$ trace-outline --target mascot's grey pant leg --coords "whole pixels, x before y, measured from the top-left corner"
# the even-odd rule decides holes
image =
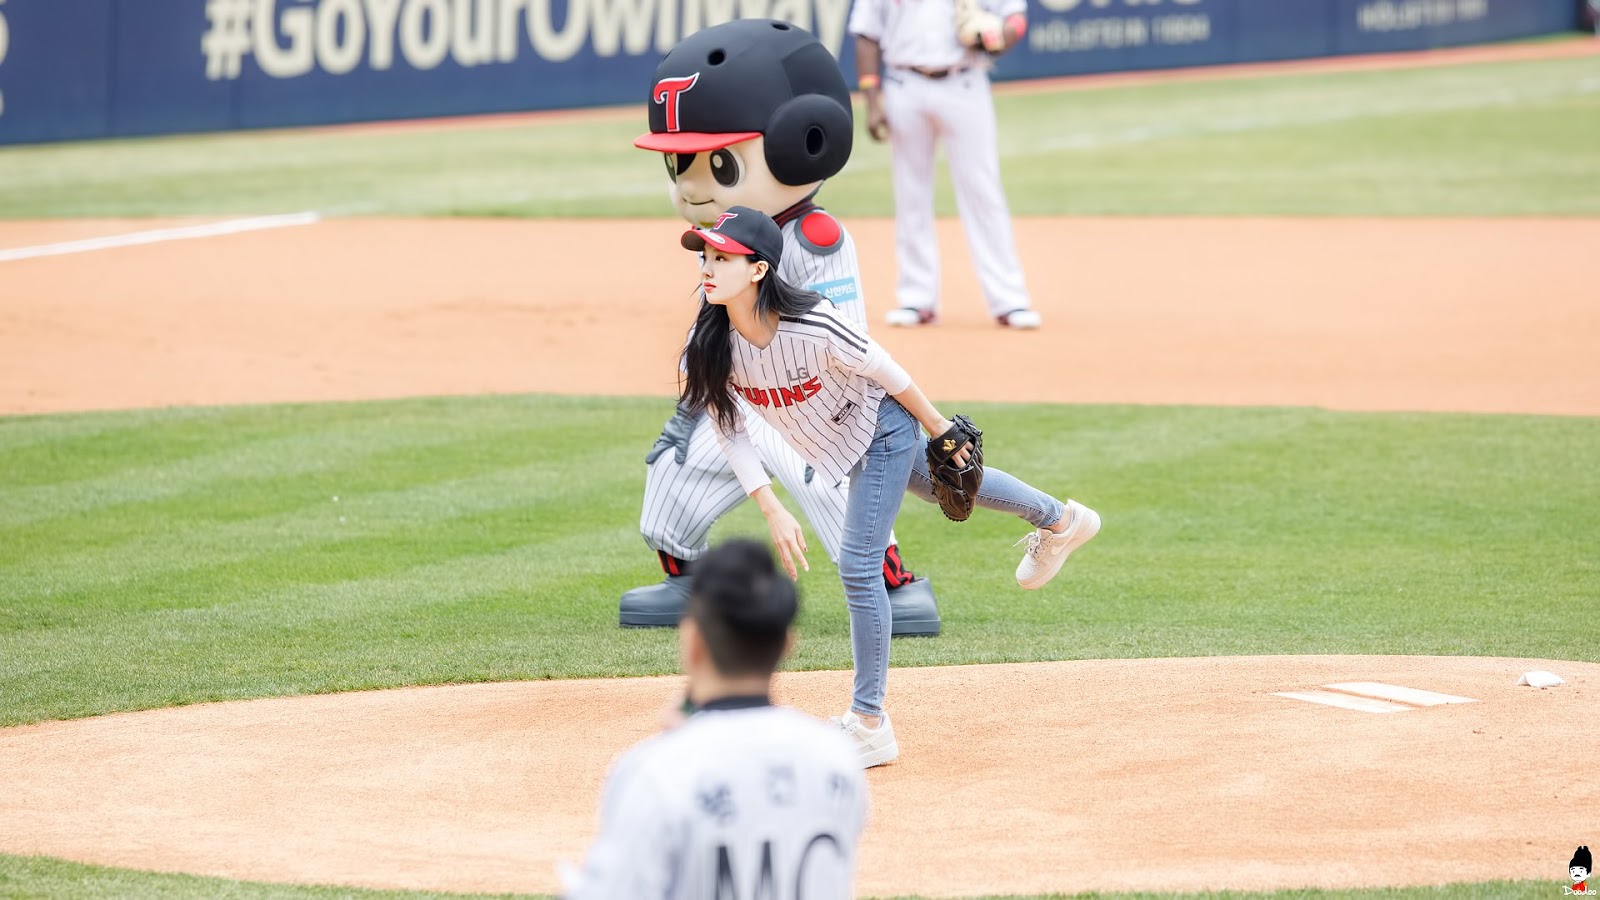
[[[713,524],[747,496],[721,451],[709,414],[701,417],[692,431],[684,463],[678,463],[673,452],[664,452],[649,464],[640,524],[641,534],[652,548],[690,562],[706,552]],[[837,563],[848,486],[825,484],[826,479],[815,476],[809,484],[805,483],[805,463],[781,436],[751,411],[746,410],[745,424],[769,474],[773,475],[799,504],[831,560]]]

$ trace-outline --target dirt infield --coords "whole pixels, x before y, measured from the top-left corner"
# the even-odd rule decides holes
[[[1019,249],[1047,328],[1035,333],[1003,332],[986,319],[956,221],[939,223],[946,257],[945,324],[915,333],[878,327],[875,333],[939,400],[1312,405],[1343,409],[1514,412],[1592,415],[1600,412],[1600,318],[1592,250],[1600,244],[1600,220],[1031,219],[1018,222]],[[0,263],[6,298],[0,309],[0,413],[501,392],[662,395],[675,392],[676,354],[692,313],[693,265],[675,242],[676,220],[605,222],[339,220],[272,231]],[[880,321],[893,285],[892,222],[854,221],[870,315]],[[0,250],[154,228],[151,222],[0,223]],[[564,244],[603,237],[630,259],[603,295]],[[951,359],[984,359],[983,365],[949,366]]]
[[[1600,788],[1592,777],[1600,664],[1483,658],[1293,657],[1119,660],[896,670],[894,709],[904,757],[871,775],[873,808],[858,885],[863,894],[940,896],[1057,891],[1418,885],[1511,878],[1559,881],[1574,845],[1592,839]],[[256,880],[495,892],[556,891],[555,861],[578,859],[593,827],[596,794],[611,754],[647,735],[677,678],[455,686],[203,705],[0,730],[0,851]],[[1375,681],[1469,697],[1479,702],[1376,715],[1274,696],[1344,681]],[[818,715],[832,713],[850,690],[848,672],[781,675],[779,698]],[[1518,674],[1531,669],[1555,670],[1569,683],[1547,690],[1516,686]]]

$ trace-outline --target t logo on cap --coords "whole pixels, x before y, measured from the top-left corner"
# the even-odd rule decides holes
[[[657,83],[653,92],[653,97],[656,103],[663,104],[666,117],[666,128],[668,132],[678,132],[680,128],[679,106],[681,95],[694,87],[701,74],[697,72],[689,76],[681,77],[663,78]]]
[[[717,218],[711,229],[715,230],[720,229],[726,220],[738,217],[738,213],[729,212],[725,212]]]

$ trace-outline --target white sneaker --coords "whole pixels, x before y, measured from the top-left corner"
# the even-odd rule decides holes
[[[868,728],[857,714],[849,710],[843,716],[831,719],[856,743],[863,770],[895,761],[899,754],[898,746],[889,717],[884,715],[878,728]]]
[[[889,310],[885,317],[886,324],[897,327],[917,327],[932,324],[937,320],[937,314],[935,310],[910,307],[903,307]]]
[[[1042,587],[1057,574],[1071,552],[1092,539],[1100,531],[1101,519],[1098,513],[1075,501],[1069,500],[1066,505],[1066,515],[1070,517],[1067,529],[1059,534],[1040,527],[1016,543],[1027,544],[1026,552],[1016,571],[1016,579],[1022,588],[1032,590]]]
[[[1016,310],[996,316],[997,322],[1004,327],[1029,330],[1041,328],[1042,318],[1036,310],[1024,308]]]

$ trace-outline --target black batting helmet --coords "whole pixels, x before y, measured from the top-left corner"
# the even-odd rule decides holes
[[[828,178],[840,171],[850,156],[853,138],[853,116],[848,89],[836,60],[812,34],[792,24],[772,19],[742,19],[707,28],[684,39],[660,61],[652,78],[648,111],[650,131],[633,142],[640,148],[671,153],[702,153],[765,134],[766,165],[780,183],[800,185]]]

